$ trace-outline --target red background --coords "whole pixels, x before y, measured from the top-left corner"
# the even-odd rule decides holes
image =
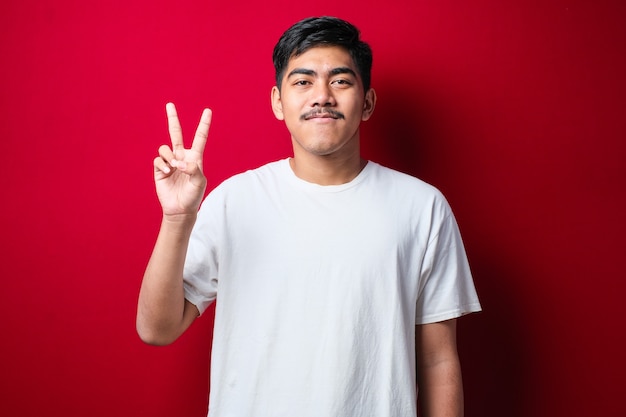
[[[626,195],[626,7],[622,1],[437,0],[347,1],[325,6],[291,1],[241,2],[115,0],[106,2],[4,0],[0,6],[0,138],[5,149],[0,167],[2,178],[0,292],[0,415],[131,416],[203,416],[206,411],[211,314],[204,315],[180,341],[164,349],[142,345],[134,331],[135,304],[142,274],[156,236],[161,213],[153,190],[151,164],[158,145],[168,142],[163,105],[170,100],[177,103],[185,132],[192,134],[203,106],[211,106],[215,114],[205,161],[211,187],[232,174],[290,154],[290,140],[282,123],[273,119],[268,100],[274,77],[270,53],[279,35],[293,22],[309,15],[334,14],[356,23],[375,51],[373,83],[380,97],[376,113],[362,128],[365,156],[430,181],[447,195],[459,219],[484,311],[460,321],[460,353],[463,359],[467,416],[622,416],[626,414],[623,310]]]

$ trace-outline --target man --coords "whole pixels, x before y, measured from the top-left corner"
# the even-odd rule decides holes
[[[480,309],[455,220],[443,196],[434,188],[417,179],[362,159],[359,150],[359,124],[369,119],[376,105],[376,93],[370,88],[371,52],[353,25],[333,17],[308,18],[287,29],[274,49],[276,84],[271,93],[273,113],[288,126],[294,156],[230,178],[210,193],[198,211],[205,189],[202,160],[212,112],[204,110],[190,150],[185,148],[174,104],[166,105],[172,147],[162,146],[154,163],[155,184],[163,212],[161,229],[141,286],[136,327],[142,339],[151,344],[169,344],[178,338],[213,300],[217,299],[213,345],[209,416],[407,417],[417,415],[416,379],[423,416],[461,416],[464,411],[461,374],[456,347],[456,317]]]

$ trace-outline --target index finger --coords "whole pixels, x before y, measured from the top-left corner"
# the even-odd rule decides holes
[[[166,111],[168,122],[168,129],[170,136],[173,150],[184,149],[182,130],[175,106],[172,102],[166,104]]]
[[[208,135],[212,118],[212,112],[209,108],[205,108],[201,116],[193,141],[191,149],[201,154],[203,154],[207,140]]]

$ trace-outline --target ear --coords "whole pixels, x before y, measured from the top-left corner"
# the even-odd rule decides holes
[[[284,116],[282,108],[282,104],[280,95],[280,91],[279,91],[277,86],[274,86],[271,91],[271,99],[272,109],[275,116],[278,120],[284,120]]]
[[[376,105],[377,97],[374,89],[370,88],[365,95],[364,106],[362,116],[362,121],[367,121],[372,115]]]

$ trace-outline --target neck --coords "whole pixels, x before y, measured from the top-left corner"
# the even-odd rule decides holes
[[[323,156],[307,154],[298,156],[298,152],[294,152],[294,158],[290,158],[290,166],[296,176],[305,181],[321,185],[338,185],[348,183],[358,176],[367,163],[367,161],[361,158],[358,152],[352,156],[344,157],[340,157],[333,155],[323,155]]]

